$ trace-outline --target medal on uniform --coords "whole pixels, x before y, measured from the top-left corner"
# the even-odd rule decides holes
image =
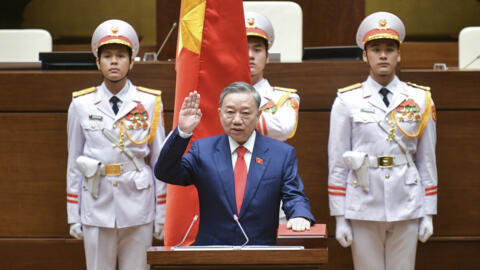
[[[276,107],[275,103],[271,100],[270,99],[267,103],[260,108],[260,111],[262,111],[266,113],[271,112],[271,113],[275,113],[276,111]]]
[[[148,112],[147,112],[142,104],[138,104],[137,106],[126,115],[125,119],[131,122],[128,126],[128,129],[139,129],[141,128],[146,129],[145,127],[149,128],[148,127],[148,122],[147,124],[148,116]]]
[[[399,122],[412,121],[420,121],[421,119],[420,108],[418,104],[412,99],[408,99],[406,100],[405,100],[396,108],[397,118]]]
[[[142,104],[139,104],[125,116],[124,119],[120,120],[120,136],[122,140],[126,134],[126,136],[131,143],[138,145],[141,145],[147,142],[150,138],[150,134],[143,139],[139,141],[135,140],[130,134],[128,130],[140,129],[147,130],[149,126],[148,119],[148,113]]]

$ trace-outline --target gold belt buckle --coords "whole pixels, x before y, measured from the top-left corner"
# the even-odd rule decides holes
[[[393,157],[391,156],[381,156],[377,157],[377,164],[379,168],[389,168],[393,167],[394,163],[393,162]]]
[[[120,164],[107,164],[105,167],[105,175],[108,176],[116,176],[121,175],[121,168]]]

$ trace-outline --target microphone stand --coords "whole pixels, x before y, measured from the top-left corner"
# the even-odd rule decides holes
[[[174,22],[172,25],[172,26],[166,37],[162,43],[162,44],[156,54],[158,60],[159,53],[163,50],[163,49],[167,41],[170,37],[173,31],[177,26],[177,22]]]
[[[176,248],[181,246],[185,241],[194,224],[197,220],[198,219],[198,215],[195,215],[185,235],[184,236],[184,237],[181,242],[171,248],[171,250],[175,250]]]
[[[249,241],[249,239],[243,228],[240,223],[236,214],[234,214],[233,217],[236,222],[241,230],[246,240],[246,242],[239,248],[241,249],[246,246]]]

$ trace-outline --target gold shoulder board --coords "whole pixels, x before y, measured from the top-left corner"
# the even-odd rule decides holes
[[[338,90],[339,93],[347,92],[361,87],[362,85],[362,83],[357,83],[350,85],[346,87],[340,88]]]
[[[413,87],[421,89],[425,91],[430,91],[431,88],[428,86],[419,85],[411,82],[407,82],[408,85]]]
[[[87,88],[82,90],[76,91],[72,93],[72,97],[74,98],[87,94],[91,93],[96,91],[96,87],[89,87],[91,88]]]
[[[295,89],[291,88],[287,88],[275,86],[273,88],[276,90],[284,91],[292,93],[296,93],[298,91]]]
[[[158,96],[162,95],[160,90],[156,90],[143,87],[139,86],[136,88],[140,91],[144,92]]]

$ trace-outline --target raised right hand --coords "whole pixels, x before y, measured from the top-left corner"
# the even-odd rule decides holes
[[[199,107],[200,101],[200,95],[197,91],[189,92],[189,95],[185,98],[179,113],[178,127],[181,131],[186,133],[191,134],[195,128],[199,123],[201,119],[202,115],[201,111]]]

